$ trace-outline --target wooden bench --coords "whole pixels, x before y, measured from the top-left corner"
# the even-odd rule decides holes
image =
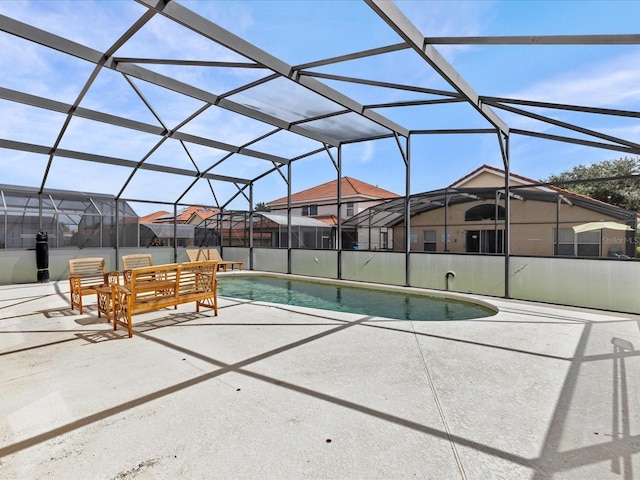
[[[89,294],[98,294],[97,288],[119,283],[119,274],[117,271],[107,272],[104,258],[98,257],[69,259],[69,275],[71,307],[72,311],[76,306],[80,313],[83,314],[83,302],[82,297]]]
[[[132,269],[153,266],[152,254],[132,254],[128,255],[122,256],[122,260],[123,276],[125,284],[130,283],[130,273]]]
[[[135,268],[130,271],[130,282],[126,285],[112,285],[112,294],[114,325],[114,330],[120,325],[127,328],[129,337],[132,338],[132,316],[139,313],[149,312],[184,303],[195,302],[197,313],[201,307],[211,308],[217,317],[217,284],[216,275],[218,264],[214,261],[203,261]]]
[[[237,266],[240,271],[243,267],[243,261],[226,261],[222,259],[218,250],[216,249],[186,249],[186,254],[191,262],[198,261],[218,261],[218,268],[222,268],[225,272],[230,265],[232,270]]]

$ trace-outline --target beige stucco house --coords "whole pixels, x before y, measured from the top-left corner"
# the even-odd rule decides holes
[[[540,185],[537,181],[511,173],[509,180],[510,190],[510,253],[515,255],[604,257],[623,256],[635,257],[637,213],[553,186]],[[417,252],[442,252],[504,254],[505,236],[505,172],[497,168],[484,165],[444,189],[411,196],[410,250]],[[404,204],[399,199],[380,204],[346,222],[362,229],[385,226],[393,228],[394,250],[404,250],[405,244]],[[573,228],[591,222],[612,222],[613,228],[598,228],[600,224],[593,225],[592,230],[581,232]]]

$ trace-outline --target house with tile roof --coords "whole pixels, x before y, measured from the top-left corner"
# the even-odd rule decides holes
[[[310,216],[332,225],[336,225],[338,217],[336,209],[338,190],[338,180],[333,180],[296,193],[291,195],[292,215]],[[339,217],[343,220],[352,216],[378,203],[382,200],[399,197],[399,195],[389,191],[354,178],[345,176],[340,179],[342,206]],[[273,211],[287,210],[287,197],[283,197],[272,201],[265,204]]]
[[[205,220],[213,216],[217,213],[217,209],[198,206],[190,206],[179,211],[175,217],[167,211],[159,211],[139,218],[140,228],[140,246],[173,246],[175,234],[177,238],[177,246],[187,247],[195,244],[195,227],[199,225]],[[176,224],[176,230],[174,233],[174,220]]]
[[[299,216],[310,217],[333,227],[337,226],[339,220],[343,222],[357,214],[383,202],[388,199],[399,198],[398,194],[392,192],[351,177],[345,176],[340,179],[342,205],[339,213],[337,204],[338,192],[338,180],[327,182],[296,193],[291,195],[291,216]],[[360,237],[356,229],[343,228],[342,248],[387,248],[391,241],[386,231],[377,233],[372,237],[368,235]],[[287,196],[266,203],[271,212],[282,213],[287,211]],[[333,248],[333,241],[324,243],[331,246],[326,248]]]
[[[516,255],[596,257],[636,257],[638,213],[560,188],[515,174],[510,172],[509,185],[510,253]],[[410,196],[411,209],[409,237],[410,250],[417,252],[442,252],[503,254],[505,250],[505,171],[488,165],[483,165],[445,188]],[[351,219],[347,223],[358,228],[387,226],[394,229],[395,250],[403,250],[405,246],[404,206],[402,201],[392,200],[374,207]]]
[[[217,213],[217,209],[213,208],[197,206],[192,206],[182,209],[175,217],[176,224],[197,225],[203,221],[213,216]],[[158,211],[141,218],[140,223],[174,223],[174,216],[165,211]]]

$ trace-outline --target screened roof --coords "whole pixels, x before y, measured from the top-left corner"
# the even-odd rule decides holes
[[[195,228],[193,225],[187,225],[181,224],[175,225],[175,231],[173,224],[168,224],[148,223],[143,225],[151,230],[157,237],[164,238],[171,238],[175,235],[179,238],[189,238],[194,236],[194,232]]]
[[[510,192],[511,201],[534,201],[555,203],[559,201],[563,204],[580,206],[626,222],[636,222],[638,213],[587,197],[562,190],[540,189],[528,187],[513,187]],[[478,200],[486,202],[495,202],[497,194],[504,198],[505,190],[484,188],[448,188],[414,195],[409,198],[410,210],[412,216],[444,207]],[[344,221],[344,225],[349,226],[380,227],[391,227],[404,222],[405,198],[396,198],[371,207]]]
[[[250,204],[282,197],[289,182],[298,190],[348,174],[401,194],[429,190],[449,183],[481,163],[510,164],[513,171],[538,179],[529,170],[543,164],[557,173],[576,149],[594,159],[640,154],[640,92],[626,87],[639,83],[612,65],[609,80],[576,85],[570,95],[560,95],[553,85],[533,91],[528,81],[532,69],[558,77],[540,58],[555,56],[585,65],[584,76],[610,59],[624,57],[631,66],[640,62],[640,36],[631,22],[633,2],[600,2],[606,10],[599,25],[581,22],[568,11],[566,21],[547,23],[532,20],[530,32],[511,31],[508,23],[497,20],[478,29],[485,35],[471,36],[463,21],[446,36],[444,27],[427,22],[436,8],[448,8],[453,19],[457,14],[451,2],[391,2],[376,0],[337,2],[233,2],[125,0],[116,2],[1,2],[0,9],[1,74],[0,79],[0,167],[4,183],[36,188],[40,192],[56,189],[110,195],[123,200],[249,209]],[[441,166],[460,166],[449,178],[443,178]],[[462,142],[468,143],[475,155],[462,155],[457,149]],[[445,153],[434,154],[435,144],[445,139]],[[304,5],[312,4],[314,15],[302,14]],[[532,61],[532,48],[546,52]],[[467,60],[480,55],[485,59],[480,65]],[[503,2],[505,13],[513,2]],[[409,183],[404,168],[410,164]]]
[[[330,228],[330,226],[314,218],[303,216],[294,216],[292,215],[290,219],[290,225],[293,226],[311,227],[320,228]],[[279,225],[289,225],[289,220],[286,214],[271,213],[263,212],[258,212],[258,214],[270,220]]]

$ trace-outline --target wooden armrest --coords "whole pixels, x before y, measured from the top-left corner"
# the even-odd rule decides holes
[[[121,292],[125,294],[126,295],[130,295],[130,289],[126,286],[118,284],[112,284],[111,287],[113,292]]]
[[[120,282],[120,272],[118,271],[111,271],[106,274],[106,282],[104,282],[108,285],[115,284],[119,284]]]

